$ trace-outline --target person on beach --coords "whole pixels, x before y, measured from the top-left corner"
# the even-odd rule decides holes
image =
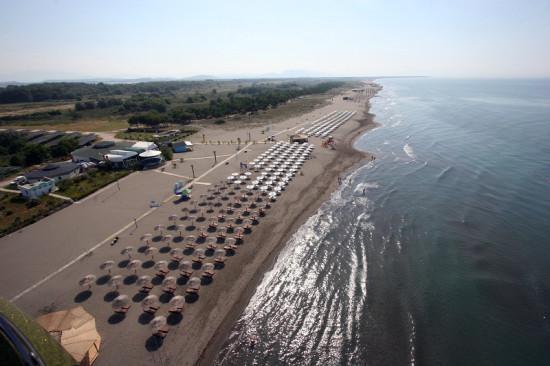
[[[340,177],[338,177],[338,184],[341,185],[342,183],[342,178]]]

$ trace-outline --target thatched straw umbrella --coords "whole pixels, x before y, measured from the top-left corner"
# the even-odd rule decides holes
[[[129,297],[126,295],[119,295],[113,300],[112,305],[112,307],[116,313],[126,313],[131,306],[131,302]]]
[[[184,261],[180,263],[179,268],[180,272],[180,276],[185,277],[189,277],[193,274],[192,265],[191,261]]]
[[[126,246],[121,252],[122,255],[127,255],[129,259],[130,257],[131,259],[132,252],[133,254],[134,248],[131,246]]]
[[[169,305],[170,307],[168,311],[171,313],[180,313],[183,311],[183,307],[185,302],[185,298],[183,296],[177,295],[179,296],[174,296],[171,300],[170,298]]]
[[[214,264],[212,263],[205,263],[203,266],[203,268],[202,277],[211,278],[213,277],[215,273],[214,270]]]
[[[142,263],[142,261],[138,259],[133,259],[135,260],[130,261],[127,267],[127,269],[132,270],[134,270],[134,273],[137,273],[137,270],[141,267]]]
[[[159,308],[160,304],[158,296],[154,295],[149,295],[143,299],[141,303],[141,306],[144,312],[150,313],[154,314]]]
[[[96,280],[96,276],[92,274],[88,274],[80,279],[79,281],[79,285],[82,287],[88,287],[88,290],[90,290],[92,286],[93,282],[94,284]]]
[[[121,275],[115,275],[110,278],[108,283],[110,287],[113,287],[117,292],[119,288],[121,284],[122,286],[123,279]]]
[[[159,250],[155,247],[149,247],[145,250],[144,254],[148,256],[151,256],[151,259],[154,260],[154,257],[155,253]]]
[[[104,262],[98,267],[102,270],[107,270],[110,275],[111,273],[111,269],[115,266],[115,262],[112,260],[108,260]]]

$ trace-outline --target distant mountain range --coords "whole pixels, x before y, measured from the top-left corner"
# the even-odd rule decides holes
[[[0,87],[5,87],[9,85],[26,85],[35,83],[54,82],[76,82],[91,83],[122,84],[128,84],[149,82],[162,81],[186,81],[219,80],[242,79],[281,79],[304,78],[367,78],[371,79],[378,78],[407,77],[424,77],[422,76],[341,76],[335,76],[324,73],[298,69],[296,70],[286,70],[278,73],[250,74],[233,74],[211,75],[203,74],[180,78],[161,77],[157,78],[152,77],[134,78],[79,78],[53,79],[38,81],[21,82],[15,81],[0,81]]]

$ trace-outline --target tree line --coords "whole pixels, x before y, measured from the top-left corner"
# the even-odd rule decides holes
[[[159,110],[151,111],[135,115],[129,118],[128,123],[131,125],[136,125],[157,126],[163,123],[186,123],[192,120],[198,119],[217,118],[233,114],[246,113],[273,108],[292,99],[306,95],[324,93],[335,88],[340,87],[345,83],[335,81],[333,82],[324,82],[310,86],[300,86],[294,83],[282,85],[262,85],[243,88],[239,88],[235,93],[228,93],[224,96],[219,96],[199,106],[181,107],[174,108],[165,113]]]
[[[191,90],[200,86],[214,85],[216,82],[212,80],[208,81],[169,81],[109,84],[101,83],[67,82],[49,82],[24,85],[9,85],[4,88],[0,88],[0,104],[38,102],[46,101],[79,100],[86,98],[142,93],[172,94],[177,91],[186,90]]]
[[[26,167],[44,162],[52,158],[60,158],[68,156],[74,150],[78,147],[78,140],[74,138],[65,137],[59,140],[57,144],[48,147],[40,144],[35,144],[27,142],[25,138],[19,134],[14,132],[0,133],[0,156],[4,162],[11,166],[22,166]]]

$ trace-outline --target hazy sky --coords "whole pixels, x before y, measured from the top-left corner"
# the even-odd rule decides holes
[[[185,1],[93,0],[1,0],[0,5],[0,80],[39,80],[57,78],[107,77],[182,77],[200,74],[217,75],[260,74],[294,70],[303,70],[324,75],[425,75],[455,77],[527,77],[550,76],[550,0],[455,0],[451,1],[375,0],[256,1],[204,0]]]

